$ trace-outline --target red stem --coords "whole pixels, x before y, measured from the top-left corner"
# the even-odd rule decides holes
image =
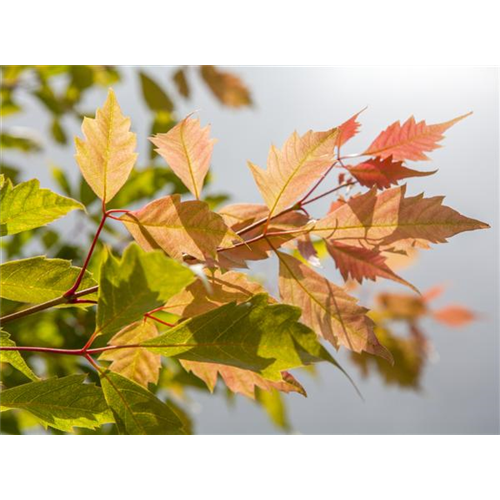
[[[72,287],[68,291],[64,293],[63,297],[69,297],[73,296],[79,287],[83,278],[98,240],[100,234],[104,226],[107,216],[107,212],[104,212],[101,221],[94,237],[90,248],[84,263],[76,280]]]

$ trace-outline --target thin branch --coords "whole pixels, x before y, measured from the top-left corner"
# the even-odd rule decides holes
[[[77,292],[71,297],[67,297],[63,296],[13,313],[0,318],[0,323],[3,324],[41,311],[57,306],[57,305],[74,303],[74,300],[79,297],[87,295],[95,292],[98,290],[98,286],[94,286]]]

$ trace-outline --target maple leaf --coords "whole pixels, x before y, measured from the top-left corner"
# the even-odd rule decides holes
[[[82,126],[82,130],[86,140],[75,137],[76,152],[76,158],[83,176],[96,195],[106,203],[112,199],[126,181],[135,163],[137,156],[135,152],[136,144],[136,135],[130,131],[130,119],[123,116],[113,90],[110,89],[105,103],[102,109],[97,110],[95,119],[85,117]]]
[[[125,250],[120,260],[107,251],[101,266],[98,301],[96,317],[96,334],[115,334],[127,326],[143,318],[144,314],[162,305],[194,280],[194,273],[185,266],[170,258],[160,251],[145,252],[136,245],[131,243]]]
[[[364,108],[338,127],[339,129],[339,134],[337,142],[338,149],[339,148],[344,145],[344,144],[358,133],[359,128],[361,125],[357,120],[358,116],[367,108]]]
[[[408,286],[418,293],[416,288],[393,272],[386,263],[386,258],[379,252],[372,249],[348,245],[332,240],[327,242],[327,247],[328,251],[335,261],[336,265],[345,281],[351,278],[358,281],[361,285],[363,278],[375,281],[377,277],[389,279]]]
[[[375,188],[362,195],[351,198],[348,202],[339,205],[325,217],[317,221],[311,232],[326,239],[348,240],[351,245],[357,245],[363,240],[367,243],[386,247],[403,248],[423,242],[436,243],[446,242],[447,238],[465,231],[488,228],[487,224],[465,217],[449,207],[442,205],[443,197],[423,198],[423,194],[405,199],[406,185],[387,190],[378,194]]]
[[[169,300],[165,305],[163,309],[173,314],[186,318],[192,317],[212,310],[224,304],[231,302],[241,303],[251,299],[252,296],[261,293],[265,293],[265,290],[259,283],[249,280],[245,274],[233,271],[222,273],[219,269],[212,272],[207,272],[207,285],[200,280],[197,280]]]
[[[256,372],[268,380],[281,381],[283,371],[321,361],[328,361],[338,366],[336,362],[318,341],[315,333],[306,326],[298,322],[300,309],[282,304],[268,304],[268,297],[264,294],[258,294],[248,301],[238,304],[230,303],[201,315],[191,318],[168,330],[156,338],[141,343],[141,345],[155,353],[178,359],[228,365]]]
[[[219,210],[218,212],[222,217],[227,225],[236,232],[256,222],[269,216],[269,210],[266,205],[260,204],[242,203],[240,204],[236,204],[228,205]]]
[[[477,316],[470,310],[462,306],[456,305],[451,305],[442,308],[433,312],[434,319],[451,327],[459,327],[464,326],[475,320]]]
[[[100,374],[101,383],[104,396],[113,413],[118,430],[120,434],[141,435],[151,434],[156,435],[187,434],[182,421],[170,405],[163,402],[141,386],[117,373],[107,371]]]
[[[105,351],[99,358],[106,361],[112,361],[109,369],[126,377],[147,388],[149,382],[157,384],[161,365],[161,357],[142,348],[128,348]],[[154,338],[158,336],[158,331],[154,321],[145,319],[139,321],[127,326],[118,332],[107,344],[114,346],[120,346],[138,344],[143,341]]]
[[[36,381],[21,385],[2,391],[0,411],[5,411],[11,409],[20,409],[28,411],[45,426],[50,426],[65,432],[73,431],[73,427],[80,427],[94,429],[105,423],[113,422],[101,389],[93,384],[83,384],[87,375],[71,375],[65,377]]]
[[[417,171],[403,166],[403,162],[394,162],[391,155],[385,159],[377,158],[373,158],[356,165],[347,167],[349,173],[355,177],[361,185],[366,186],[370,188],[375,186],[379,189],[383,189],[388,188],[392,185],[397,185],[399,180],[406,178],[429,176],[438,171],[425,172]]]
[[[390,353],[378,342],[373,330],[373,323],[367,316],[367,309],[358,305],[356,299],[293,257],[281,252],[277,252],[280,262],[279,289],[282,300],[301,308],[302,312],[301,320],[318,334],[328,340],[337,348],[342,345],[356,352],[364,351],[381,356],[391,361]]]
[[[276,381],[267,380],[258,374],[254,372],[230,366],[186,360],[180,360],[181,364],[186,370],[191,372],[204,381],[211,392],[214,390],[217,380],[219,374],[230,391],[242,394],[254,400],[256,388],[268,391],[274,389],[285,393],[296,392],[305,396],[307,395],[304,389],[298,381],[288,372],[282,372],[282,381]]]
[[[1,174],[0,179],[0,236],[13,235],[49,224],[75,209],[84,210],[84,206],[75,200],[57,194],[47,189],[41,189],[39,180],[33,179],[13,186],[12,181]]]
[[[158,199],[148,204],[140,210],[128,212],[120,218],[139,245],[146,250],[161,248],[170,256],[181,261],[184,253],[203,261],[208,257],[214,258],[218,247],[232,246],[233,240],[240,240],[238,236],[226,226],[221,216],[209,210],[208,204],[197,200],[182,202],[180,196],[175,194]]]
[[[335,148],[338,137],[338,127],[322,132],[314,132],[310,130],[301,137],[295,131],[285,143],[282,149],[278,149],[273,145],[268,156],[267,169],[264,170],[250,162],[248,164],[264,200],[269,209],[269,218],[294,204],[300,196],[305,194],[310,186],[315,181],[331,166],[335,159]]]
[[[382,293],[376,296],[376,301],[383,314],[391,318],[398,320],[404,320],[412,322],[417,319],[427,314],[428,310],[425,299],[424,297],[401,293]]]
[[[154,150],[162,156],[175,173],[194,196],[199,200],[204,180],[208,172],[215,140],[209,138],[210,126],[201,128],[199,119],[195,119],[188,116],[166,133],[156,135],[149,140],[158,148]]]
[[[6,262],[0,265],[0,297],[14,301],[31,303],[35,304],[55,299],[64,294],[72,285],[81,271],[81,268],[71,266],[71,261],[62,259],[48,259],[43,255],[29,258]],[[79,288],[84,289],[98,285],[87,270]],[[96,299],[95,294],[86,295],[86,299]]]
[[[9,350],[3,351],[3,349],[0,353],[0,363],[7,363],[21,372],[28,378],[33,381],[39,380],[38,378],[24,360],[19,351],[7,351]],[[12,347],[16,346],[15,342],[10,339],[10,335],[5,331],[0,329],[0,346]]]
[[[252,103],[250,93],[248,89],[239,77],[231,73],[221,71],[214,66],[210,65],[204,65],[200,67],[201,76],[218,100],[223,104],[227,106],[236,108],[250,105]]]
[[[178,92],[185,98],[189,98],[190,94],[190,87],[188,83],[184,67],[180,67],[174,74],[172,78],[176,86]]]
[[[363,154],[385,158],[392,156],[395,161],[408,160],[418,161],[430,159],[423,153],[432,151],[440,147],[437,143],[444,138],[443,133],[456,123],[470,115],[472,113],[468,113],[447,122],[439,124],[428,125],[423,121],[417,123],[412,115],[402,126],[398,120],[391,125],[377,137]]]

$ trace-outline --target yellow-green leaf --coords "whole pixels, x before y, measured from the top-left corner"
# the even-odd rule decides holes
[[[102,199],[105,203],[111,200],[126,181],[135,163],[137,156],[135,152],[136,144],[136,135],[130,131],[130,119],[123,115],[113,91],[110,89],[105,103],[102,109],[97,110],[95,119],[85,117],[83,122],[82,129],[85,139],[75,138],[76,150],[76,158],[83,176],[98,197]]]
[[[0,350],[0,363],[7,363],[24,374],[28,378],[35,382],[38,378],[31,369],[26,363],[22,357],[19,351],[14,351]],[[0,331],[0,346],[9,347],[14,347],[17,345],[10,338],[9,334],[1,329]],[[0,397],[0,403],[1,401],[1,395]]]

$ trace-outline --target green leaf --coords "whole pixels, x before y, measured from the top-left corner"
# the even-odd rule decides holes
[[[76,209],[84,209],[83,205],[75,200],[61,196],[47,189],[40,189],[39,181],[35,179],[19,184],[14,187],[11,181],[0,175],[0,236],[15,234],[45,225]]]
[[[336,364],[334,360],[318,341],[315,333],[304,325],[298,322],[301,312],[299,308],[281,304],[268,306],[268,295],[258,294],[248,301],[240,304],[230,303],[209,312],[186,321],[154,339],[146,341],[141,344],[150,351],[174,358],[228,365],[256,372],[270,380],[282,381],[281,371],[325,360]]]
[[[143,72],[140,72],[141,85],[144,98],[149,108],[153,111],[167,111],[172,112],[174,108],[173,102],[158,84]]]
[[[25,135],[14,135],[3,131],[0,135],[0,148],[5,149],[17,149],[26,153],[29,152],[35,152],[41,150],[41,145],[37,138],[31,136]]]
[[[104,258],[101,269],[97,315],[97,331],[101,334],[114,334],[124,327],[142,318],[145,313],[162,305],[170,298],[181,291],[194,280],[194,273],[187,267],[169,258],[161,251],[145,252],[135,244],[131,244],[125,251],[122,258],[118,259],[110,254]]]
[[[150,392],[139,385],[116,373],[108,371],[101,375],[101,383],[106,400],[113,413],[120,434],[141,435],[155,435],[186,434],[182,423],[177,415],[169,406],[158,399]]]
[[[15,409],[27,410],[44,424],[66,432],[72,431],[73,427],[95,428],[113,421],[101,388],[91,384],[83,384],[87,375],[73,375],[65,377],[33,382],[2,391],[0,411]]]
[[[44,255],[25,259],[7,262],[0,266],[0,297],[15,301],[36,304],[58,298],[73,285],[81,269],[71,266],[71,261],[60,259],[47,259]],[[97,285],[96,281],[92,278],[90,273],[86,271],[79,289],[85,289]],[[88,299],[97,297],[93,294],[84,297]]]
[[[7,363],[24,374],[28,378],[34,381],[38,380],[38,378],[26,363],[22,357],[19,351],[0,351],[0,362]],[[8,346],[13,347],[17,345],[10,339],[10,335],[6,332],[0,329],[0,346]],[[3,392],[2,395],[3,398]]]
[[[67,137],[65,132],[62,126],[60,119],[56,117],[57,118],[54,118],[52,122],[51,129],[52,136],[56,142],[63,145],[67,143]]]

